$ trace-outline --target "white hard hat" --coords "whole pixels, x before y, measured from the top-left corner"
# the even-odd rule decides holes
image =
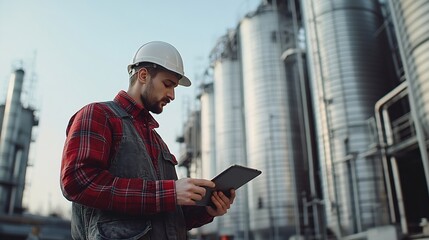
[[[160,41],[153,41],[145,44],[140,47],[137,51],[131,62],[128,66],[128,73],[131,74],[133,70],[133,67],[137,66],[139,63],[146,62],[154,63],[180,75],[183,78],[179,79],[179,84],[183,86],[190,86],[191,82],[184,74],[183,62],[180,54],[175,47],[168,43]]]

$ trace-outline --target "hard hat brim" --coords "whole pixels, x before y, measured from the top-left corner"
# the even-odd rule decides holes
[[[179,81],[179,85],[187,87],[191,86],[191,82],[186,76],[182,76],[182,77]]]
[[[183,74],[181,79],[179,79],[179,83],[178,84],[182,86],[188,87],[191,86],[191,81],[185,76]],[[127,70],[130,75],[133,69],[133,65],[136,65],[134,64],[130,64],[127,66]],[[176,72],[166,69],[169,71],[176,73]],[[177,74],[181,75],[178,73],[177,73]]]

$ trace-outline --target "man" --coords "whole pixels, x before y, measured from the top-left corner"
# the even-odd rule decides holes
[[[72,238],[80,239],[187,239],[187,230],[211,222],[214,217],[225,214],[235,198],[235,191],[231,190],[230,198],[221,192],[214,192],[211,197],[215,207],[198,207],[195,202],[202,199],[206,192],[206,188],[214,188],[214,183],[208,180],[187,178],[178,180],[175,169],[176,159],[169,151],[167,146],[155,130],[158,124],[149,112],[160,114],[166,105],[175,98],[175,89],[178,85],[191,86],[190,80],[184,76],[183,63],[179,52],[168,43],[156,41],[143,45],[137,52],[128,68],[130,79],[128,91],[120,91],[113,101],[89,104],[73,115],[67,128],[67,136],[63,152],[61,171],[61,188],[65,197],[72,202]]]

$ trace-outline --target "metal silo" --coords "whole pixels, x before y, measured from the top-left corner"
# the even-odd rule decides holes
[[[418,129],[417,133],[420,149],[422,156],[424,169],[426,177],[426,184],[429,190],[429,164],[426,141],[429,136],[429,23],[429,1],[423,0],[407,1],[409,0],[390,0],[389,4],[391,11],[397,37],[405,74],[409,88],[410,103],[416,127]],[[425,132],[424,136],[421,130]]]
[[[299,235],[300,224],[298,191],[295,184],[305,181],[301,175],[294,173],[300,171],[303,160],[302,139],[298,117],[299,107],[297,100],[295,83],[298,79],[289,78],[295,74],[289,74],[281,57],[284,51],[295,48],[295,38],[292,28],[292,19],[286,10],[278,11],[276,4],[264,3],[255,12],[246,16],[241,22],[239,27],[243,80],[248,165],[261,170],[263,174],[250,184],[249,195],[249,210],[250,228],[255,239],[286,239],[296,231]]]
[[[241,66],[238,57],[238,48],[236,31],[231,30],[229,33],[220,38],[217,44],[211,54],[211,59],[213,67],[215,96],[216,102],[216,154],[217,169],[221,171],[234,164],[246,165],[246,154],[244,134],[243,101],[243,96]],[[232,236],[236,239],[248,239],[248,205],[247,186],[244,186],[237,191],[237,196],[234,205],[226,215],[219,219],[219,227],[218,231],[221,236]]]
[[[201,177],[209,179],[214,177],[217,173],[216,168],[216,154],[215,149],[216,145],[215,136],[215,106],[214,101],[213,82],[208,84],[203,84],[201,88],[202,92],[200,96],[201,114],[201,152],[202,170]]]
[[[207,179],[211,179],[217,174],[216,161],[216,147],[215,128],[216,124],[215,119],[215,111],[214,90],[213,83],[209,83],[205,84],[202,84],[201,89],[200,99],[201,113],[201,166],[201,177]],[[205,236],[212,235],[216,235],[218,230],[218,223],[219,219],[215,218],[213,222],[207,225],[203,226],[199,229],[200,234]]]
[[[322,172],[325,207],[328,227],[340,237],[365,230],[371,227],[386,224],[388,219],[380,160],[377,156],[368,153],[369,145],[372,143],[366,122],[374,113],[374,105],[387,91],[391,84],[387,78],[384,49],[387,44],[379,30],[383,22],[378,1],[374,0],[351,1],[347,0],[303,0],[303,7],[304,20],[306,29],[309,64],[311,71],[314,104],[318,130],[319,148],[319,156]]]
[[[22,106],[21,105],[21,98],[24,76],[24,72],[22,69],[18,69],[13,73],[9,82],[4,114],[3,113],[2,133],[0,137],[0,212],[7,213],[13,211],[14,202],[11,198],[12,191],[14,184],[14,182],[12,178],[17,164],[19,165],[20,157],[20,152],[22,152],[17,146],[17,140]]]

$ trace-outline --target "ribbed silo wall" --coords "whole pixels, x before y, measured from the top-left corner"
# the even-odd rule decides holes
[[[285,64],[281,58],[283,52],[287,49],[295,47],[291,20],[283,13],[279,14],[274,6],[268,4],[258,8],[256,12],[243,18],[239,25],[245,109],[245,119],[248,165],[262,170],[262,174],[250,184],[249,195],[249,202],[250,228],[256,239],[267,239],[274,237],[273,234],[288,238],[295,230],[299,221],[298,200],[296,184],[304,181],[299,174],[295,176],[295,170],[299,173],[303,161],[302,138],[297,117],[299,108],[296,102],[296,89],[294,85],[298,79],[287,79],[290,74],[286,74]]]
[[[228,53],[229,57],[221,57],[214,62],[214,81],[216,105],[216,135],[217,169],[221,171],[235,164],[246,165],[246,154],[244,134],[244,120],[243,111],[244,109],[242,95],[243,92],[241,83],[242,79],[240,63],[236,57],[232,57]],[[234,236],[234,239],[242,239],[248,229],[248,205],[247,186],[244,186],[236,191],[237,196],[233,206],[228,212],[228,214],[219,219],[219,235],[225,235]]]
[[[412,1],[406,0],[390,0],[389,3],[396,32],[406,77],[409,82],[409,86],[411,91],[410,95],[415,104],[412,104],[416,111],[426,135],[429,136],[429,1],[423,0],[416,0]]]
[[[201,148],[202,170],[202,177],[210,179],[217,174],[216,167],[216,153],[215,148],[216,144],[215,137],[215,105],[213,87],[213,83],[205,84],[202,88],[202,92],[200,97],[201,113]]]
[[[387,78],[384,49],[388,45],[380,31],[383,21],[377,0],[362,0],[358,1],[340,0],[304,0],[302,9],[305,23],[309,63],[319,146],[319,156],[322,172],[322,183],[328,227],[340,236],[362,231],[371,227],[387,223],[387,205],[385,201],[385,192],[383,186],[380,159],[365,154],[371,143],[366,120],[373,116],[375,102],[385,94],[391,84]]]
[[[216,161],[216,157],[215,122],[215,106],[213,82],[202,86],[200,98],[201,114],[201,158],[202,170],[201,177],[205,179],[211,179],[217,174]],[[202,234],[212,234],[217,232],[217,223],[218,219],[216,218],[213,222],[200,228]]]

